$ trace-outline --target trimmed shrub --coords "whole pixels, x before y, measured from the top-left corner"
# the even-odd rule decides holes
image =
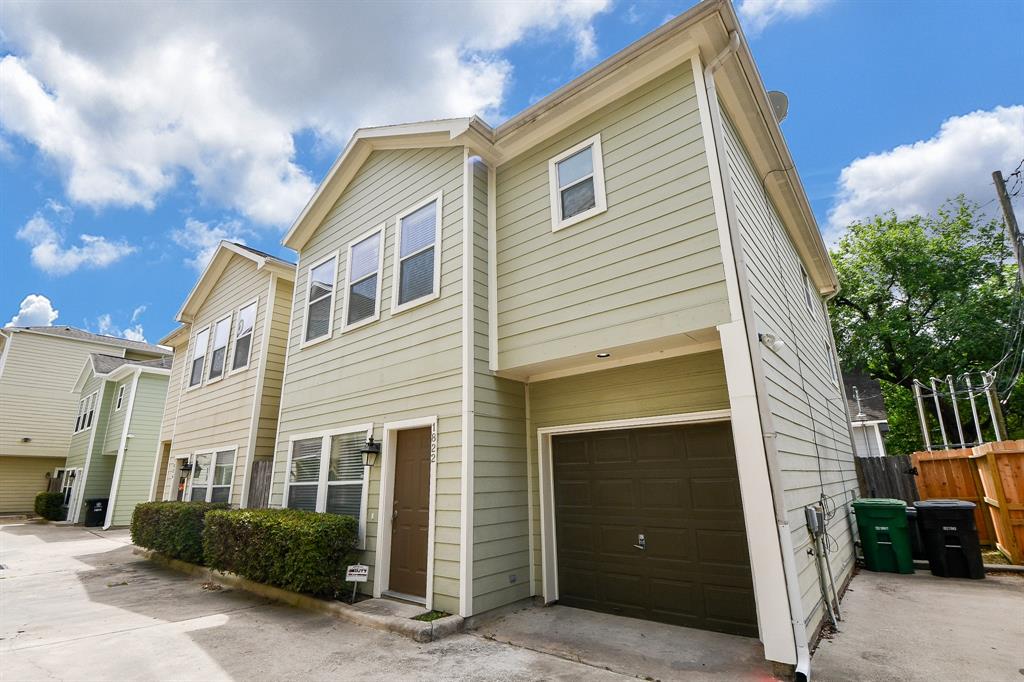
[[[64,494],[61,492],[41,492],[37,494],[34,503],[34,509],[35,513],[43,518],[50,520],[59,521],[65,519],[65,510],[63,507]]]
[[[135,545],[153,550],[172,558],[200,565],[203,563],[203,548],[202,539],[205,515],[210,511],[227,509],[228,505],[222,503],[188,502],[169,501],[171,502],[149,502],[137,504],[133,513],[130,529],[132,541]]]
[[[208,567],[234,573],[254,581],[279,587],[287,590],[325,597],[334,597],[346,592],[345,574],[347,565],[355,563],[358,540],[358,524],[353,517],[288,509],[241,509],[226,511],[212,511],[207,516],[203,538],[204,556]]]

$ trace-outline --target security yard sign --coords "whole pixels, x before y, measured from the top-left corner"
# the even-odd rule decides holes
[[[366,565],[356,564],[347,567],[346,577],[346,581],[351,582],[367,582],[368,580],[369,567]]]

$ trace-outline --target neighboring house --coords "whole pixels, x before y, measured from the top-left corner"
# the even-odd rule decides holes
[[[885,437],[889,430],[885,405],[880,383],[866,374],[850,372],[843,375],[846,397],[851,418],[851,424],[855,454],[860,457],[886,456]]]
[[[73,523],[85,522],[84,508],[88,499],[107,499],[106,514],[102,522],[103,528],[129,525],[135,504],[149,500],[154,474],[153,453],[156,448],[172,363],[170,355],[151,360],[137,360],[93,352],[86,363],[72,392],[77,398],[80,406],[65,465],[65,479],[71,479],[66,493],[67,520]]]
[[[235,506],[265,506],[274,447],[295,269],[295,265],[240,244],[222,241],[176,317],[182,325],[161,342],[174,348],[174,362],[160,434],[152,499],[183,499],[228,502]],[[253,485],[254,463],[264,461],[262,484]]]
[[[847,505],[857,488],[846,410],[824,298],[837,291],[836,277],[757,70],[729,3],[707,1],[665,25],[495,129],[475,117],[360,129],[283,240],[299,254],[270,504],[357,516],[371,579],[362,589],[470,617],[527,598],[761,638],[769,660],[806,666],[808,641],[825,619],[803,507],[827,501],[832,568],[841,589],[855,565]],[[384,445],[380,456],[365,467],[362,453],[370,436]]]
[[[93,352],[137,360],[151,360],[169,356],[169,350],[146,343],[97,334],[62,325],[47,327],[9,327],[0,329],[0,513],[33,511],[35,495],[51,486],[70,494],[71,482],[63,469],[75,427],[85,406],[73,392],[84,365]],[[95,412],[95,405],[88,405],[89,411]],[[56,476],[60,481],[50,482]]]

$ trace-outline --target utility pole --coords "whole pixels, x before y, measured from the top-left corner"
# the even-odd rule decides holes
[[[1012,251],[1020,271],[1021,277],[1024,278],[1024,248],[1014,212],[1008,195],[1006,191],[1006,184],[1001,172],[997,169],[992,174],[998,198],[1001,204]]]

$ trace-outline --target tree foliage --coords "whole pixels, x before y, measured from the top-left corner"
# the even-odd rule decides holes
[[[832,322],[844,368],[861,368],[882,382],[892,429],[888,441],[891,450],[900,454],[921,448],[921,438],[911,393],[912,381],[989,369],[1001,359],[1008,336],[1019,323],[1016,272],[1000,222],[985,218],[978,206],[960,197],[941,206],[933,216],[915,216],[901,220],[892,212],[850,226],[831,255],[842,288],[831,304]],[[1008,425],[1016,435],[1024,426],[1022,403],[1024,387],[1019,387],[1005,408]]]

